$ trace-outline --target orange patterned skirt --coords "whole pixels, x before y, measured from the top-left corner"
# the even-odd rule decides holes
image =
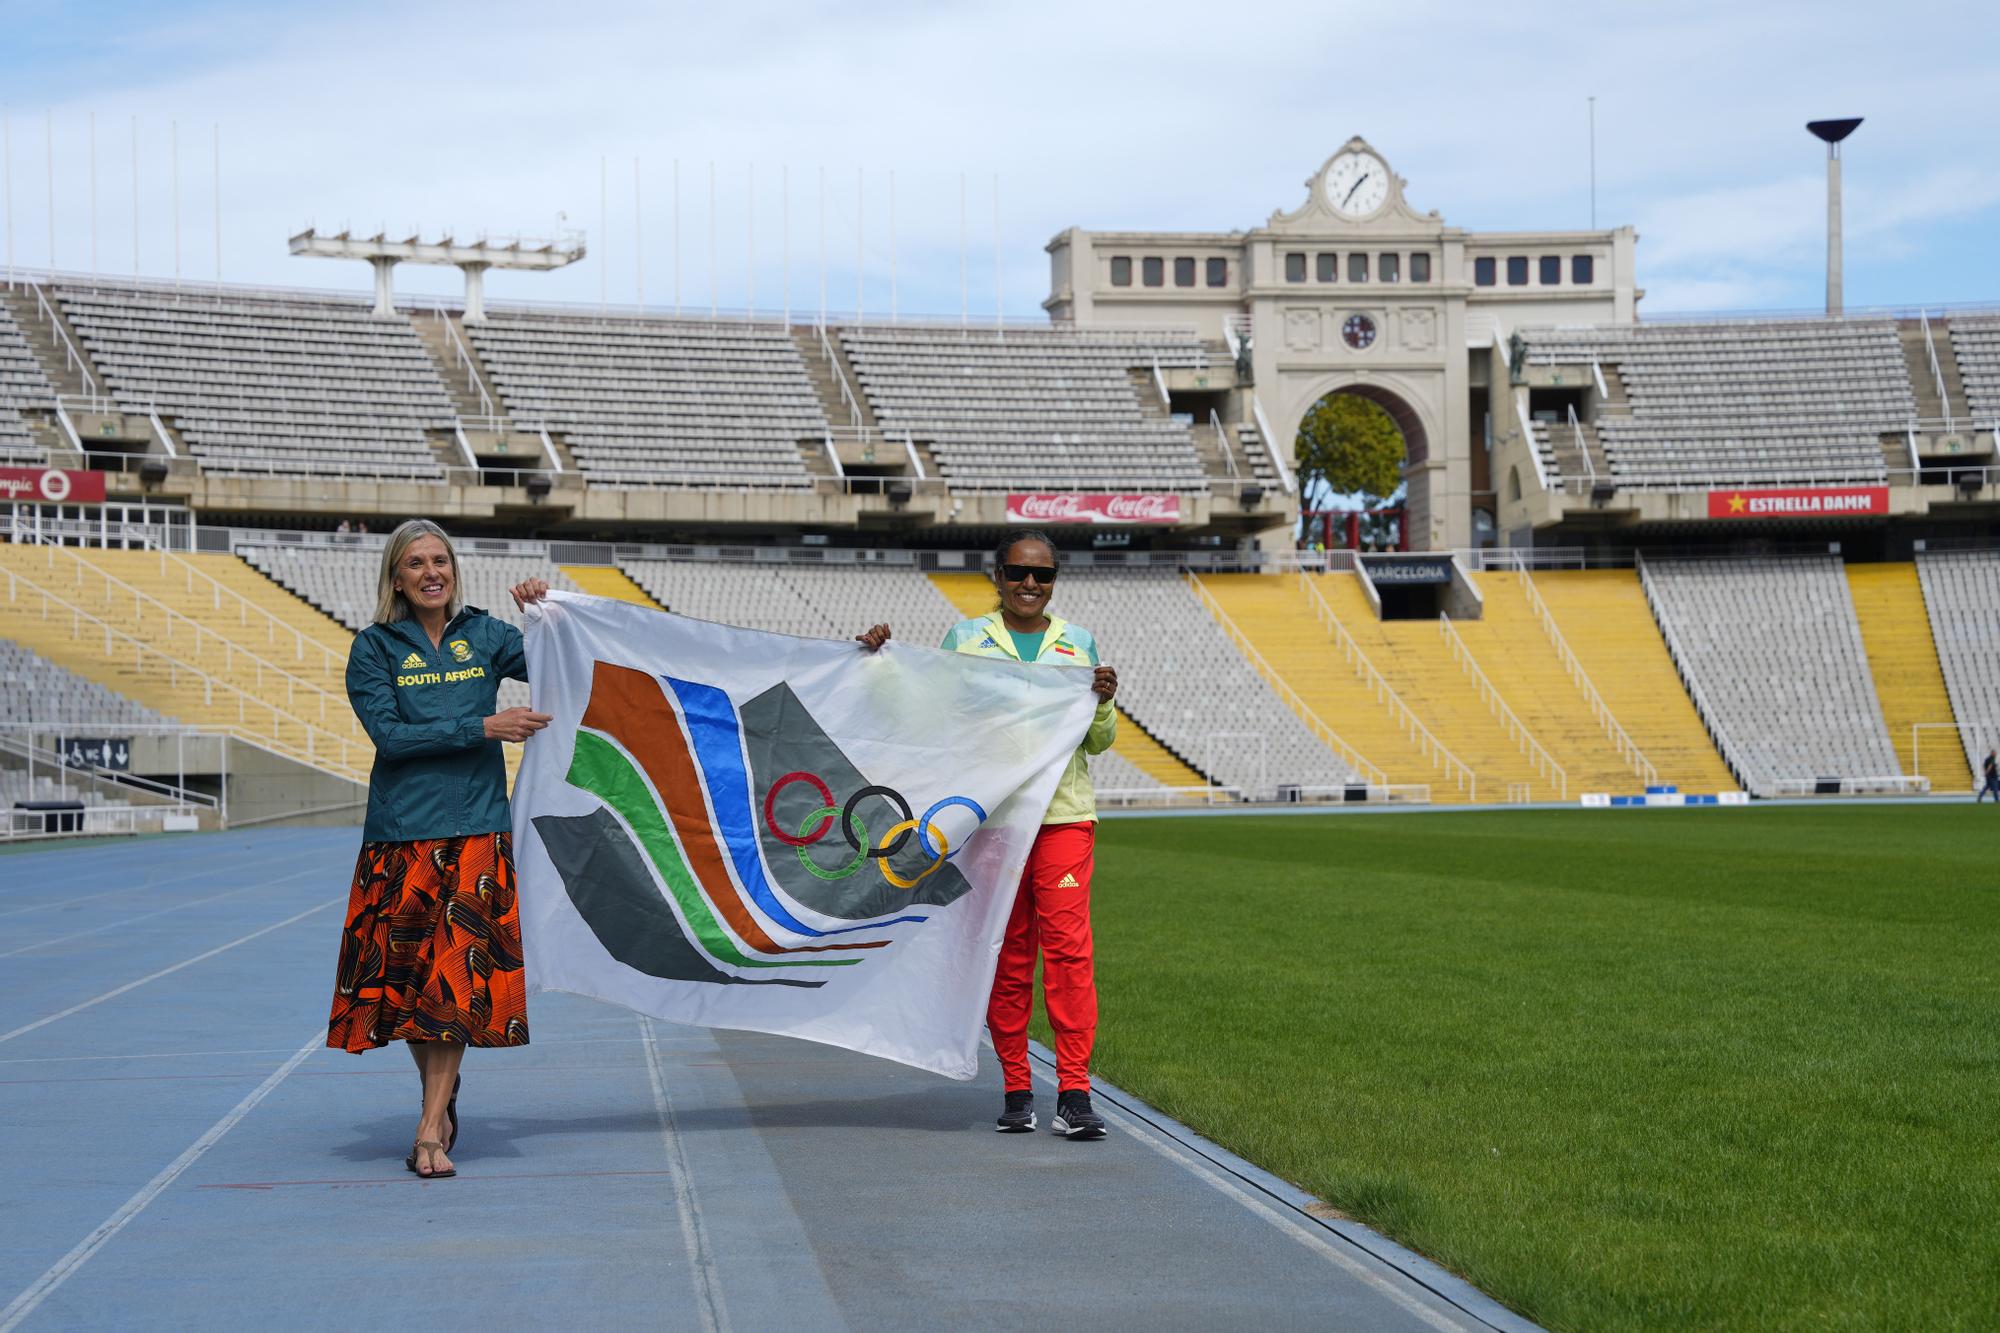
[[[463,837],[364,844],[358,858],[342,940],[327,1045],[358,1053],[394,1041],[452,1041],[482,1047],[525,1045],[528,1041],[522,949],[510,833],[492,833]]]

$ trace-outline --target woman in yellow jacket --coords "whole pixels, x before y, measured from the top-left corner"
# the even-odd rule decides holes
[[[998,547],[993,575],[999,595],[999,608],[985,616],[962,621],[946,634],[942,647],[950,651],[1039,664],[1094,667],[1092,687],[1100,702],[1080,750],[1072,755],[1029,854],[1000,953],[988,1011],[989,1028],[1004,1079],[1005,1104],[996,1126],[1001,1132],[1028,1133],[1036,1128],[1027,1042],[1037,952],[1042,957],[1044,1000],[1055,1039],[1058,1068],[1058,1102],[1052,1130],[1072,1139],[1102,1139],[1106,1127],[1090,1102],[1089,1062],[1097,1020],[1089,901],[1094,849],[1095,797],[1085,757],[1109,749],[1116,731],[1116,670],[1100,663],[1093,635],[1047,612],[1060,564],[1054,541],[1040,531],[1010,533]],[[890,639],[889,626],[879,624],[858,639],[872,650]]]

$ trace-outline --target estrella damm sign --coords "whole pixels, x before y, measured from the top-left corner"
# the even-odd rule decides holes
[[[1886,486],[1863,487],[1709,491],[1706,515],[1712,519],[1757,519],[1886,515],[1889,511],[1889,492]]]

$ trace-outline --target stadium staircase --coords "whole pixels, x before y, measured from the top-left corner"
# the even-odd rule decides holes
[[[1456,803],[1481,798],[1473,774],[1396,694],[1351,634],[1343,644],[1341,632],[1325,621],[1300,575],[1201,575],[1199,582],[1269,668],[1289,690],[1279,692],[1310,726],[1315,716],[1394,785],[1428,785],[1433,803]],[[1340,589],[1322,591],[1330,606]],[[1363,600],[1361,610],[1371,621],[1374,615]]]
[[[1915,564],[1909,563],[1847,565],[1846,574],[1877,695],[1902,773],[1917,774],[1912,725],[1921,723],[1952,724],[1954,718]],[[1924,777],[1930,778],[1933,793],[1972,791],[1972,776],[1963,751],[1951,733],[1934,733],[1922,752]]]
[[[1568,774],[1571,799],[1586,793],[1628,794],[1642,792],[1647,781],[1639,763],[1628,755],[1636,747],[1629,745],[1623,751],[1614,738],[1621,729],[1614,714],[1594,712],[1584,686],[1567,670],[1558,648],[1546,632],[1521,574],[1488,572],[1474,576],[1484,598],[1483,619],[1452,622],[1481,669],[1536,738],[1548,747]]]
[[[1308,581],[1409,708],[1477,776],[1480,801],[1559,801],[1582,794],[1571,779],[1534,755],[1547,744],[1519,719],[1519,712],[1497,687],[1484,689],[1453,652],[1451,637],[1436,619],[1380,621],[1354,573],[1330,573]]]
[[[588,594],[614,599],[655,610],[664,609],[622,570],[611,566],[563,565],[562,572],[575,583],[580,590]]]
[[[1211,785],[1203,773],[1162,743],[1120,707],[1118,730],[1111,750],[1150,778],[1164,786],[1174,788],[1206,787]],[[994,586],[983,574],[930,574],[932,584],[962,615],[968,618],[985,614],[994,608]]]
[[[95,377],[98,371],[88,361],[88,353],[62,316],[59,304],[49,295],[47,308],[54,311],[59,325],[52,327],[32,284],[0,285],[0,305],[12,319],[51,386],[62,396],[85,396],[90,390],[84,371]],[[51,461],[60,466],[85,467],[52,412],[22,415],[36,442],[52,454]],[[77,357],[69,356],[61,343],[58,326],[77,350]]]
[[[0,544],[0,568],[7,576],[0,606],[5,635],[66,669],[187,724],[232,734],[336,776],[365,782],[373,750],[347,702],[343,681],[350,633],[230,556]]]
[[[1970,433],[1972,418],[1955,349],[1942,321],[1932,325],[1928,347],[1923,322],[1919,320],[1900,320],[1898,332],[1908,370],[1918,417],[1925,421],[1941,421],[1948,413]],[[1901,439],[1887,445],[1899,455],[1892,466],[1907,467],[1909,463],[1907,440]],[[1932,374],[1929,351],[1933,346],[1937,356],[1938,376]],[[1936,386],[1939,376],[1944,380],[1945,396],[1941,399]]]
[[[1635,570],[1543,571],[1532,576],[1533,586],[1549,609],[1553,623],[1614,716],[1657,771],[1662,783],[1678,786],[1682,792],[1704,794],[1739,789],[1687,695],[1660,633]]]

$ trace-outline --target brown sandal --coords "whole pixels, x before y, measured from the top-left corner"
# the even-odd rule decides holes
[[[445,1151],[444,1145],[441,1141],[420,1139],[415,1141],[412,1154],[407,1157],[405,1163],[406,1169],[417,1175],[422,1179],[442,1179],[454,1177],[456,1173],[455,1168],[440,1171],[433,1169],[429,1171],[420,1170],[417,1164],[417,1152],[423,1150],[430,1150],[434,1155]]]

